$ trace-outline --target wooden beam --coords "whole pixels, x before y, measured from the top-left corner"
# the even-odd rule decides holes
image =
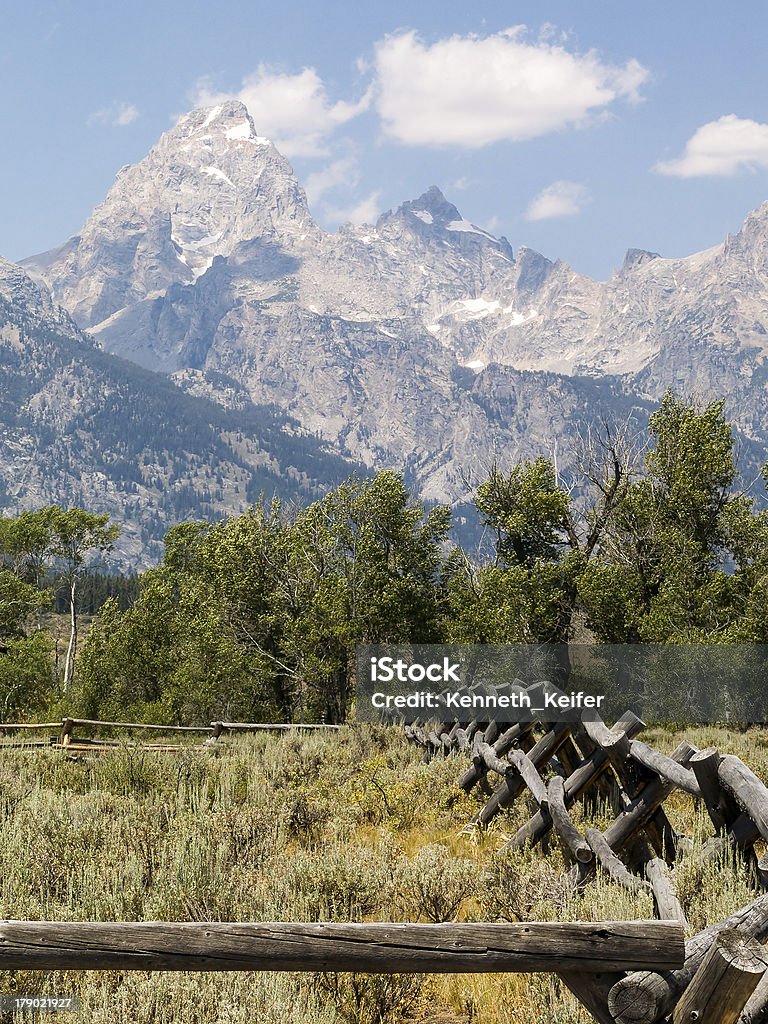
[[[678,920],[684,928],[688,923],[685,913],[675,892],[670,879],[665,861],[657,857],[651,857],[645,865],[645,874],[652,887],[654,899],[659,917],[663,919],[671,919]]]
[[[732,793],[740,807],[749,815],[763,838],[768,840],[768,790],[760,779],[735,755],[723,755],[718,766],[718,776],[721,783]]]
[[[634,968],[667,969],[681,966],[684,959],[684,932],[678,923],[653,921],[485,924],[321,923],[32,922],[0,921],[0,970],[164,970],[209,971],[243,970],[462,973],[563,971],[584,973],[621,971]]]
[[[594,754],[583,763],[564,783],[564,801],[566,807],[570,807],[577,799],[583,795],[610,763],[606,752],[598,746]],[[541,808],[526,824],[525,823],[502,849],[521,849],[528,844],[535,845],[548,833],[553,824],[550,812],[547,808]],[[644,727],[642,721],[631,712],[627,712],[613,728],[616,732],[621,731],[632,737]]]
[[[611,848],[600,831],[590,827],[586,832],[586,840],[600,864],[612,879],[636,894],[646,891],[651,893],[651,885],[628,870]]]
[[[564,786],[563,779],[559,776],[555,776],[549,780],[547,788],[549,812],[552,818],[555,830],[560,839],[571,852],[577,862],[586,864],[592,862],[594,858],[594,853],[585,839],[579,832],[570,817],[564,801]]]

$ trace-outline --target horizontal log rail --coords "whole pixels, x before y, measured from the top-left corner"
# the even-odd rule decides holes
[[[0,731],[33,730],[43,730],[60,729],[62,726],[62,720],[57,722],[41,723],[0,723]]]
[[[213,727],[220,724],[227,731],[273,731],[306,730],[322,730],[337,731],[344,727],[337,724],[313,723],[253,723],[222,722],[212,723]]]
[[[153,723],[132,723],[73,718],[64,718],[60,724],[64,726],[78,727],[82,726],[113,729],[161,731],[163,732],[180,733],[210,734],[212,726],[190,726],[168,725]]]
[[[685,953],[683,930],[677,921],[651,921],[487,924],[335,923],[63,922],[0,921],[0,970],[352,971],[385,973],[608,972],[631,970],[670,970],[683,966]]]
[[[0,733],[43,731],[59,730],[61,743],[68,744],[72,742],[74,730],[88,730],[99,729],[177,734],[193,734],[207,736],[215,740],[225,732],[244,732],[310,730],[338,730],[344,727],[336,724],[300,723],[271,723],[213,722],[207,726],[187,726],[152,723],[119,722],[67,717],[59,721],[39,723],[29,722],[0,723]]]

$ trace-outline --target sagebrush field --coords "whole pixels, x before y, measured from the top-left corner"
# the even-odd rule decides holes
[[[602,920],[653,917],[650,896],[636,897],[600,876],[579,895],[566,883],[564,861],[558,846],[499,857],[495,852],[529,812],[520,800],[484,834],[465,827],[481,799],[464,795],[455,785],[466,759],[452,757],[425,764],[397,730],[350,727],[332,736],[246,737],[215,749],[157,753],[130,746],[85,757],[54,750],[0,749],[0,919],[103,920]],[[212,1024],[279,1024],[392,1024],[399,1021],[454,1023],[517,1024],[522,1014],[543,1024],[575,1024],[589,1019],[558,981],[546,975],[415,976],[73,972],[45,975],[17,972],[0,974],[0,987],[6,992],[80,995],[83,1009],[65,1019],[73,1024]],[[717,861],[701,869],[693,857],[682,860],[672,877],[694,932],[754,898],[742,866]],[[739,754],[763,778],[768,772],[768,731],[731,732],[704,728],[684,733],[691,742]],[[680,792],[665,804],[674,825],[700,843],[713,833],[705,811]],[[588,812],[574,808],[575,822],[604,828],[614,813],[598,805]],[[658,730],[644,734],[658,749],[671,751],[682,734]]]

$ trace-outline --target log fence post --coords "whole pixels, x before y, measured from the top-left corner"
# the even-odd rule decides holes
[[[718,934],[689,985],[674,1010],[672,1024],[736,1024],[740,1014],[768,967],[765,950],[756,940],[735,929],[725,929]]]

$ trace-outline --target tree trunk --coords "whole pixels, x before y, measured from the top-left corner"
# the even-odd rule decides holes
[[[77,624],[76,601],[76,586],[77,578],[73,576],[70,583],[70,638],[66,657],[63,681],[63,689],[66,694],[69,685],[74,677],[74,668],[77,644]]]

